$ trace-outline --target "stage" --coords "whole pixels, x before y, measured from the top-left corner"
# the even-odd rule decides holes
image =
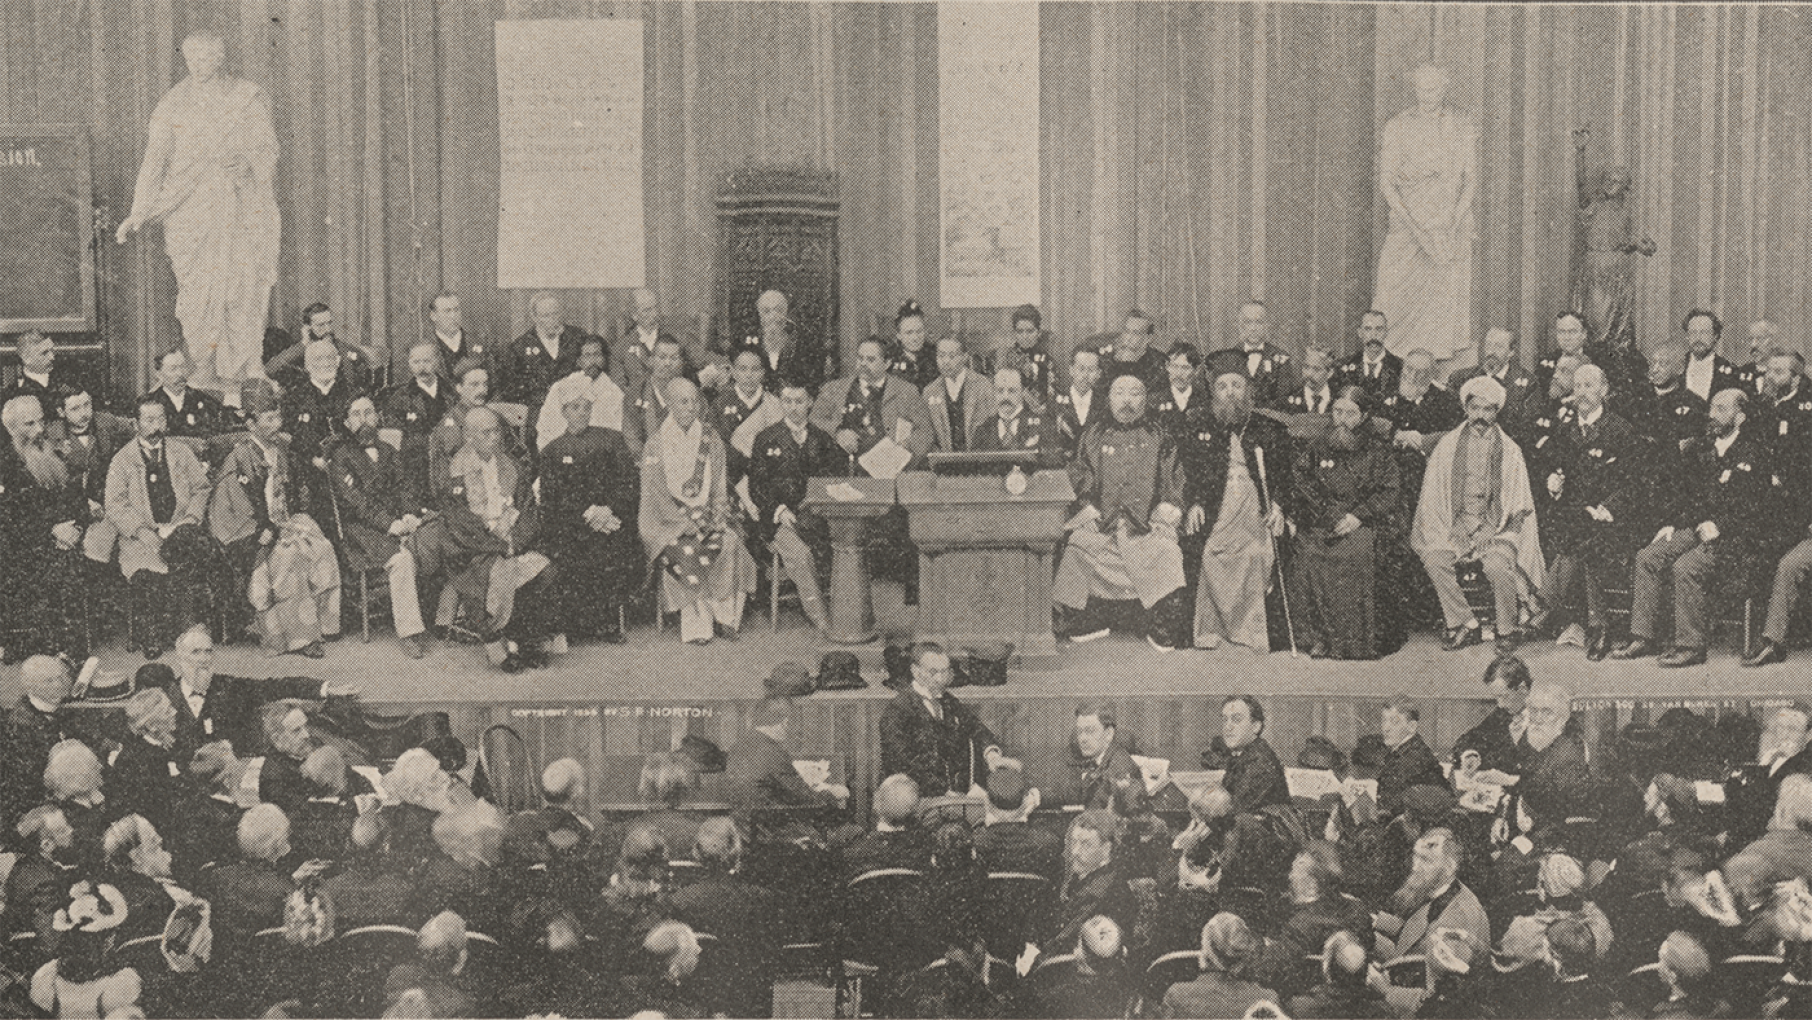
[[[546,668],[509,676],[488,665],[479,646],[435,641],[421,660],[409,660],[387,627],[376,627],[368,645],[355,630],[329,645],[324,660],[267,655],[245,643],[217,650],[217,672],[256,677],[303,675],[359,686],[364,702],[386,715],[428,710],[448,712],[453,730],[476,753],[486,729],[504,724],[522,736],[533,770],[562,755],[586,762],[593,777],[592,807],[634,801],[634,775],[644,754],[673,749],[687,733],[700,735],[727,749],[734,744],[772,666],[791,659],[815,671],[820,649],[798,612],[783,606],[779,633],[771,633],[764,605],[748,614],[740,641],[683,646],[671,624],[658,634],[650,623],[632,624],[626,645],[576,644]],[[1219,700],[1231,693],[1255,693],[1268,709],[1267,738],[1290,764],[1308,735],[1320,733],[1349,750],[1364,733],[1376,732],[1381,704],[1395,693],[1408,693],[1423,703],[1422,735],[1439,754],[1489,710],[1480,679],[1493,653],[1488,646],[1445,653],[1434,635],[1418,635],[1398,653],[1377,662],[1334,662],[1232,649],[1158,653],[1138,637],[1118,634],[1086,645],[1061,645],[1057,669],[1012,671],[1007,686],[957,691],[1036,776],[1065,755],[1073,710],[1083,699],[1105,699],[1117,707],[1122,730],[1136,735],[1140,751],[1190,770],[1219,727]],[[1521,652],[1537,679],[1558,679],[1572,690],[1590,742],[1600,743],[1628,722],[1648,720],[1679,704],[1706,714],[1755,710],[1803,696],[1812,678],[1812,655],[1800,650],[1785,664],[1752,671],[1738,665],[1738,633],[1719,634],[1708,666],[1663,670],[1653,661],[1588,663],[1580,649],[1533,642]],[[802,757],[829,757],[861,803],[879,780],[877,721],[892,692],[881,684],[885,672],[876,665],[864,671],[868,691],[815,694],[802,701],[793,740]],[[876,584],[877,613],[883,631],[910,633],[912,612],[886,584]],[[116,640],[100,651],[105,668],[136,670],[143,656],[127,656]],[[17,670],[7,672],[8,704],[17,693]]]

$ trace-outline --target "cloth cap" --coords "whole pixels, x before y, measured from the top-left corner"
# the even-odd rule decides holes
[[[776,696],[799,697],[809,695],[814,689],[812,679],[806,668],[795,662],[787,661],[775,665],[763,684],[768,694]]]
[[[1505,389],[1497,380],[1487,375],[1480,375],[1467,380],[1461,387],[1459,397],[1462,407],[1472,396],[1477,396],[1501,409],[1504,405],[1506,397]]]

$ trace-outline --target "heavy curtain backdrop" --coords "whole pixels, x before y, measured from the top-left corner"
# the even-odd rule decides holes
[[[1375,178],[1377,129],[1410,101],[1406,72],[1430,58],[1453,71],[1452,100],[1478,115],[1483,135],[1473,298],[1476,329],[1500,323],[1518,331],[1532,356],[1568,291],[1573,200],[1569,130],[1592,127],[1595,165],[1614,152],[1633,169],[1640,225],[1661,244],[1638,278],[1640,336],[1647,345],[1674,334],[1681,309],[1707,303],[1733,323],[1768,314],[1796,338],[1812,323],[1812,224],[1804,197],[1812,186],[1812,13],[1789,7],[1700,7],[1054,3],[1040,7],[1043,307],[1062,344],[1107,327],[1135,303],[1161,315],[1166,332],[1218,346],[1229,335],[1233,306],[1249,294],[1266,299],[1287,345],[1313,338],[1350,350],[1352,321],[1367,304],[1384,213]],[[194,27],[215,27],[228,39],[229,65],[271,92],[282,149],[278,189],[286,229],[273,320],[292,329],[300,308],[317,298],[334,304],[345,334],[402,349],[426,330],[421,307],[442,286],[461,293],[472,328],[498,338],[525,329],[528,293],[495,289],[498,150],[492,21],[499,18],[619,17],[645,20],[647,275],[675,319],[709,329],[716,235],[712,202],[722,174],[747,161],[832,167],[840,173],[843,349],[916,296],[943,325],[1004,332],[1004,308],[942,312],[937,290],[937,29],[935,5],[504,0],[22,0],[0,4],[0,121],[87,123],[95,136],[95,197],[117,218],[125,211],[154,102],[184,72],[176,45]],[[150,354],[176,345],[172,280],[157,231],[126,247],[107,246],[107,303],[119,395],[145,385]],[[619,329],[630,299],[622,290],[567,292],[568,318],[609,335]]]

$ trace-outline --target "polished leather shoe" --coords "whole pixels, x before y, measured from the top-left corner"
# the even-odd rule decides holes
[[[1786,661],[1786,654],[1784,648],[1773,641],[1765,639],[1760,649],[1754,654],[1742,660],[1742,665],[1746,667],[1759,667]]]
[[[1708,660],[1708,652],[1704,649],[1677,648],[1662,656],[1658,661],[1658,665],[1667,668],[1678,668],[1705,664]]]
[[[1449,631],[1443,644],[1443,648],[1448,651],[1455,651],[1480,644],[1482,640],[1481,628],[1477,625],[1455,628]]]
[[[1603,661],[1610,653],[1610,644],[1607,631],[1603,628],[1588,629],[1586,658],[1590,661],[1595,662]]]
[[[1644,657],[1655,654],[1656,650],[1646,639],[1636,638],[1610,653],[1609,658],[1616,660],[1630,660]]]

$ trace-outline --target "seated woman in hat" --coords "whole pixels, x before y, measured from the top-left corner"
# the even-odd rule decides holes
[[[662,565],[663,608],[680,612],[680,639],[693,644],[707,644],[715,634],[734,641],[747,595],[755,589],[756,566],[735,523],[726,485],[726,451],[722,439],[700,419],[698,387],[681,377],[668,382],[669,414],[643,450],[639,529],[649,555]]]

